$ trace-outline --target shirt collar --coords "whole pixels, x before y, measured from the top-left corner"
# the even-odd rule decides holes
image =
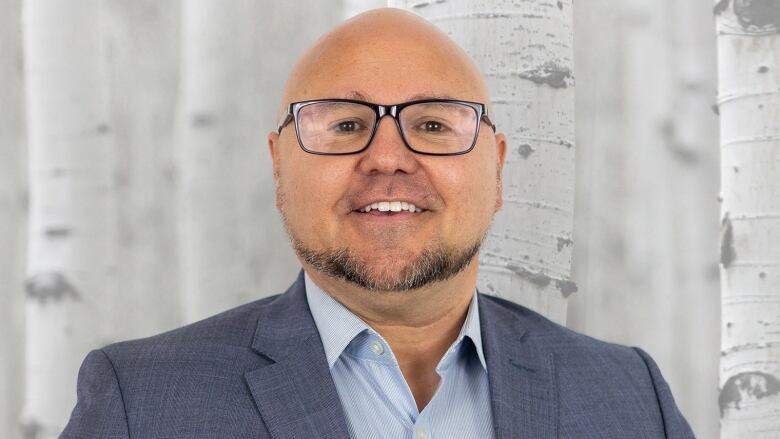
[[[322,341],[329,367],[332,368],[344,350],[357,335],[364,331],[374,332],[370,326],[314,283],[305,271],[304,274],[306,296],[309,307]],[[487,370],[483,352],[478,307],[478,295],[475,290],[470,304],[466,319],[453,346],[459,346],[464,337],[468,336],[474,344],[481,364]]]

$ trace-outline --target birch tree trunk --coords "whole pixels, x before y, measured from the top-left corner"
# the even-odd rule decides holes
[[[79,365],[89,350],[107,342],[100,337],[117,317],[105,312],[105,305],[115,299],[115,224],[112,146],[104,96],[104,82],[101,73],[100,2],[96,0],[26,0],[23,15],[29,155],[29,174],[31,191],[26,290],[26,338],[27,357],[24,419],[26,437],[55,438],[63,429],[76,400],[74,390]]]
[[[552,2],[495,0],[439,0],[435,1],[391,0],[388,4],[415,12],[442,28],[473,57],[486,77],[493,105],[492,117],[499,130],[507,134],[508,148],[504,173],[504,207],[497,215],[481,253],[480,290],[499,295],[539,311],[555,321],[562,323],[566,320],[566,298],[577,289],[571,278],[571,259],[573,243],[574,165],[574,132],[573,23],[572,0]]]
[[[780,244],[780,104],[780,3],[773,1],[722,0],[716,4],[719,79],[718,100],[721,119],[721,214],[722,354],[720,368],[721,437],[761,439],[780,437]]]
[[[659,364],[679,406],[699,438],[717,437],[717,406],[701,402],[716,399],[719,350],[719,310],[717,256],[713,251],[712,237],[717,235],[718,185],[717,117],[710,107],[715,103],[716,65],[709,0],[619,1],[595,0],[575,9],[577,85],[577,194],[574,277],[583,292],[570,299],[568,326],[591,336],[647,349]]]
[[[249,2],[243,0],[228,3],[218,0],[195,0],[182,3],[182,48],[178,152],[179,180],[179,252],[181,267],[181,301],[183,316],[187,323],[231,307],[237,300],[244,301],[249,298],[252,282],[248,264],[244,263],[240,205],[242,176],[238,167],[243,158],[238,130],[243,120],[241,95],[246,83],[241,70],[241,63],[246,61],[246,28],[240,20],[254,16],[248,10]]]
[[[300,267],[286,237],[274,204],[271,164],[265,140],[268,131],[275,128],[277,108],[284,80],[295,58],[322,32],[341,18],[341,3],[317,2],[302,9],[298,2],[277,2],[193,0],[183,3],[181,90],[178,123],[177,158],[177,177],[181,303],[184,321],[192,321],[258,298],[281,292],[289,284]],[[290,23],[306,23],[298,28]]]
[[[171,329],[181,323],[179,298],[177,292],[178,273],[176,239],[175,195],[173,163],[176,102],[179,73],[179,55],[180,17],[179,2],[148,0],[102,0],[103,14],[102,38],[107,49],[106,76],[109,89],[110,124],[117,153],[117,256],[121,264],[117,273],[117,296],[111,307],[124,315],[106,337],[115,340],[141,337]]]
[[[24,371],[24,288],[25,234],[27,223],[26,145],[24,131],[21,19],[21,0],[0,0],[0,94],[2,101],[0,108],[0,437],[10,439],[21,439],[20,417],[24,392],[24,382],[21,378]]]

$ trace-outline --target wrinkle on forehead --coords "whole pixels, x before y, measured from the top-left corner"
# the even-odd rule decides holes
[[[457,98],[467,97],[490,105],[488,92],[483,78],[476,64],[461,48],[436,26],[410,12],[391,8],[383,8],[366,12],[346,21],[322,37],[306,51],[293,68],[285,87],[280,108],[280,118],[286,111],[286,106],[293,101],[342,95],[363,96],[364,100],[382,100],[373,92],[382,85],[367,72],[380,71],[384,67],[400,72],[410,71],[408,76],[400,75],[393,78],[400,83],[416,84],[426,79],[436,83],[441,89],[431,90],[424,87],[404,98],[409,100],[422,96],[445,96]],[[339,89],[333,84],[346,82],[353,85],[347,89]]]

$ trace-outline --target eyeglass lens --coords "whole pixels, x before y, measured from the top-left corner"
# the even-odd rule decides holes
[[[345,102],[316,102],[301,107],[297,116],[299,137],[303,147],[309,151],[330,154],[341,154],[359,151],[365,147],[369,141],[376,119],[376,113],[373,108],[362,104]],[[404,138],[411,148],[419,152],[434,154],[453,154],[468,150],[473,143],[478,124],[476,109],[466,104],[447,102],[430,102],[413,104],[403,108],[398,116]]]

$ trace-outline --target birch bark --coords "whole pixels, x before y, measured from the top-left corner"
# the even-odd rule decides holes
[[[24,290],[25,232],[27,224],[27,204],[28,198],[26,176],[26,146],[24,127],[21,20],[21,0],[0,0],[0,94],[3,98],[0,107],[0,226],[0,307],[0,437],[11,439],[21,439],[20,417],[24,392],[22,376],[24,371]]]
[[[342,9],[328,2],[317,2],[304,9],[296,2],[277,2],[192,0],[183,3],[181,79],[176,158],[176,178],[178,205],[180,280],[182,315],[185,321],[192,321],[240,304],[283,291],[300,267],[285,235],[274,202],[271,163],[264,140],[268,131],[275,128],[277,108],[284,80],[295,58],[317,37],[341,18]]]
[[[241,209],[242,179],[240,163],[243,158],[238,129],[243,121],[241,94],[246,91],[246,79],[241,73],[241,62],[247,55],[246,24],[240,21],[252,17],[249,1],[224,2],[217,0],[195,0],[182,3],[182,22],[181,95],[177,147],[178,185],[178,207],[181,304],[184,322],[194,321],[230,307],[238,301],[247,301],[252,283],[248,265],[242,262],[245,241],[242,237]]]
[[[146,336],[173,328],[180,323],[179,300],[177,293],[176,233],[173,158],[173,141],[179,68],[179,52],[180,18],[179,3],[153,0],[102,0],[104,10],[102,37],[106,48],[106,79],[109,90],[110,124],[117,153],[117,257],[121,262],[117,274],[118,299],[109,305],[122,316],[106,337],[116,340]]]
[[[654,356],[670,386],[681,410],[700,438],[717,436],[717,407],[700,402],[716,398],[719,345],[719,312],[717,256],[712,250],[712,237],[717,235],[717,194],[719,182],[716,115],[710,109],[715,102],[716,74],[715,48],[712,37],[711,2],[706,0],[648,2],[643,0],[624,1],[597,0],[575,9],[577,83],[577,194],[574,277],[585,293],[573,296],[569,303],[568,326],[595,337],[624,344],[641,346]]]
[[[508,148],[504,173],[504,207],[497,215],[482,250],[479,286],[481,291],[499,295],[539,311],[555,321],[565,323],[567,297],[577,290],[571,279],[571,261],[573,241],[574,165],[574,119],[573,34],[572,0],[538,2],[534,0],[440,0],[434,1],[390,0],[389,5],[413,11],[442,28],[473,57],[485,76],[491,93],[494,122],[507,136]]]
[[[720,365],[720,382],[721,438],[775,438],[780,436],[780,305],[780,172],[780,33],[780,3],[772,1],[722,0],[716,4],[719,85],[718,100],[721,122],[721,215],[722,355]]]
[[[23,21],[29,149],[30,207],[26,291],[26,358],[24,422],[26,437],[54,438],[62,431],[75,403],[73,388],[80,363],[90,349],[103,345],[107,341],[100,337],[116,316],[105,313],[105,304],[115,300],[115,223],[112,143],[105,102],[105,82],[101,73],[100,4],[98,0],[29,0],[24,2]]]

